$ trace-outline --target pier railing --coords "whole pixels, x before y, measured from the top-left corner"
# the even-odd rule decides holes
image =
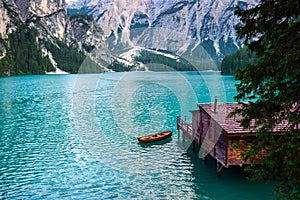
[[[194,138],[192,126],[192,123],[187,121],[189,120],[187,119],[185,115],[183,118],[180,116],[178,116],[177,119],[177,128],[179,131],[182,130],[184,134],[185,135],[189,136],[192,140]]]

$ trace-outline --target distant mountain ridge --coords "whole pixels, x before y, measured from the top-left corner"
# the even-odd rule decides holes
[[[219,68],[222,58],[236,51],[241,47],[242,41],[238,39],[234,26],[241,22],[234,14],[235,6],[247,7],[256,5],[260,0],[196,0],[191,1],[181,0],[170,0],[166,1],[156,0],[139,0],[135,1],[129,0],[118,1],[108,0],[86,0],[84,1],[73,1],[68,4],[68,9],[73,12],[76,11],[84,12],[92,16],[102,29],[107,37],[113,35],[115,41],[125,44],[126,47],[140,47],[148,49],[157,49],[170,51],[176,54],[185,56],[189,61],[191,57],[201,57],[202,60],[209,59],[205,63],[213,61]],[[201,64],[200,69],[207,68]],[[209,65],[208,70],[213,66]],[[175,45],[175,41],[179,43]]]
[[[158,0],[86,0],[70,1],[67,6],[65,0],[0,0],[0,75],[55,73],[65,72],[72,73],[139,70],[155,70],[153,68],[177,70],[219,70],[221,61],[225,56],[234,52],[240,48],[242,42],[237,37],[234,26],[240,23],[234,13],[235,5],[247,7],[257,4],[259,0],[246,0],[242,1],[234,0],[195,0],[191,1],[177,0],[162,1]]]

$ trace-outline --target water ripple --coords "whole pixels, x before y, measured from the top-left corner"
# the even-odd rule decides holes
[[[232,171],[224,172],[224,178],[218,180],[215,175],[215,163],[211,160],[204,164],[192,153],[181,147],[177,139],[176,124],[176,116],[181,112],[178,100],[171,90],[162,86],[164,81],[176,84],[175,75],[164,73],[140,73],[134,81],[142,86],[134,94],[130,102],[130,110],[119,107],[122,116],[133,115],[130,119],[124,118],[118,121],[119,125],[128,124],[131,132],[126,132],[117,124],[113,115],[111,103],[114,89],[118,81],[122,78],[122,74],[108,74],[101,75],[96,91],[89,90],[76,93],[83,100],[79,110],[73,110],[74,97],[73,90],[78,76],[35,76],[0,78],[0,198],[7,199],[227,199],[253,199],[258,195],[264,199],[272,199],[271,188],[259,184],[246,182],[242,176],[233,175]],[[161,145],[139,145],[135,137],[155,131],[159,127],[163,129],[174,129],[173,139]],[[90,105],[83,103],[92,95],[95,99],[95,121],[92,121],[93,109]],[[202,91],[204,82],[192,76],[191,79],[193,87]],[[199,99],[209,102],[209,96],[199,92]],[[79,75],[89,78],[95,78],[95,75]],[[117,104],[125,100],[115,98]],[[228,197],[224,197],[224,190],[228,191]],[[232,175],[238,184],[231,181]],[[79,114],[79,118],[74,118],[74,114]],[[229,83],[234,83],[232,78]],[[183,75],[189,77],[188,73]]]

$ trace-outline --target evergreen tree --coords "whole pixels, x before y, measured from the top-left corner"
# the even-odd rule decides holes
[[[238,34],[241,38],[245,38],[245,42],[249,49],[255,52],[258,58],[257,64],[249,65],[244,69],[237,72],[236,78],[239,82],[237,85],[238,94],[235,99],[240,102],[249,101],[249,104],[243,104],[242,108],[237,110],[232,114],[237,113],[241,114],[242,118],[241,123],[244,127],[249,127],[250,120],[255,120],[255,125],[260,129],[257,133],[256,145],[252,146],[249,152],[243,156],[253,158],[254,165],[247,167],[251,179],[255,180],[262,179],[266,181],[276,180],[280,183],[277,189],[282,198],[293,199],[300,199],[300,132],[299,134],[300,115],[299,111],[300,107],[300,23],[299,17],[300,15],[300,5],[299,1],[291,0],[262,0],[259,4],[249,9],[237,8],[236,13],[241,19],[243,25],[237,27]],[[275,135],[273,131],[275,126],[281,124],[280,130],[284,133]]]
[[[19,24],[16,31],[9,35],[8,39],[6,40],[1,39],[1,44],[5,46],[6,49],[8,49],[6,56],[0,60],[0,75],[5,75],[8,71],[11,75],[34,74],[42,74],[46,72],[44,71],[49,71],[54,70],[53,66],[52,66],[49,58],[42,55],[42,52],[38,45],[36,41],[38,34],[36,29],[28,27],[24,24]]]
[[[185,59],[181,57],[177,59],[170,58],[165,56],[147,51],[141,51],[139,56],[135,58],[135,60],[142,63],[147,65],[150,69],[150,70],[157,71],[167,71],[171,68],[177,71],[194,71],[197,69]],[[163,53],[168,53],[175,56],[177,55],[171,53],[171,52],[166,51]]]
[[[59,40],[56,40],[53,42],[48,41],[44,43],[46,48],[52,53],[54,59],[57,63],[59,68],[67,72],[72,73],[78,73],[78,71],[81,65],[85,59],[86,57],[84,54],[71,46],[68,46],[63,42]]]
[[[255,64],[256,60],[256,58],[255,53],[251,51],[247,48],[243,48],[234,53],[225,57],[222,61],[221,66],[221,74],[224,75],[233,74],[239,69],[243,69],[249,64]]]

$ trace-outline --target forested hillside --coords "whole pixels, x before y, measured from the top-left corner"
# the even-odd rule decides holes
[[[36,29],[27,27],[23,25],[19,25],[16,31],[8,36],[8,39],[1,39],[1,45],[3,45],[5,49],[10,49],[6,52],[0,52],[7,55],[0,60],[0,75],[11,75],[32,74],[41,74],[46,72],[44,71],[50,71],[54,70],[52,65],[48,56],[44,57],[41,50],[38,47],[37,40],[36,42],[37,33]]]
[[[167,71],[171,70],[182,71],[193,71],[197,70],[196,68],[185,59],[181,57],[178,57],[177,59],[173,59],[177,56],[176,55],[166,51],[164,52],[170,55],[174,56],[174,58],[164,56],[160,54],[153,53],[149,51],[141,51],[140,55],[136,57],[136,59],[135,60],[144,64],[152,71]]]
[[[24,25],[20,25],[17,30],[13,33],[9,35],[7,40],[2,39],[1,43],[6,46],[9,50],[4,58],[0,60],[0,75],[11,75],[34,74],[43,74],[46,72],[53,71],[55,70],[48,56],[43,56],[42,51],[39,46],[36,39],[37,35],[37,30],[34,28],[30,28]],[[52,54],[54,59],[57,63],[57,67],[67,72],[72,73],[77,73],[78,69],[83,61],[86,57],[84,54],[60,41],[56,40],[54,44],[48,41],[44,41],[43,44]]]
[[[92,59],[90,53],[92,50],[103,46],[103,33],[100,27],[96,25],[93,18],[86,15],[77,15],[71,16],[67,14],[65,1],[56,0],[50,1],[45,1],[37,0],[33,1],[1,0],[0,6],[0,76],[4,76],[30,74],[44,74],[49,71],[51,74],[64,73],[77,73],[83,62],[86,66],[84,68],[93,69],[93,72],[100,72],[105,70],[95,63],[99,60],[96,54]]]
[[[77,52],[79,51],[68,46],[64,43],[58,40],[55,43],[51,42],[47,42],[46,41],[45,46],[52,54],[54,59],[57,63],[58,68],[70,73],[77,73],[80,66],[86,57],[82,52]]]
[[[233,74],[235,73],[237,69],[242,69],[248,64],[253,64],[256,62],[256,58],[255,53],[251,51],[247,48],[242,48],[235,53],[227,56],[222,60],[221,67],[221,73],[224,75],[228,75]]]

